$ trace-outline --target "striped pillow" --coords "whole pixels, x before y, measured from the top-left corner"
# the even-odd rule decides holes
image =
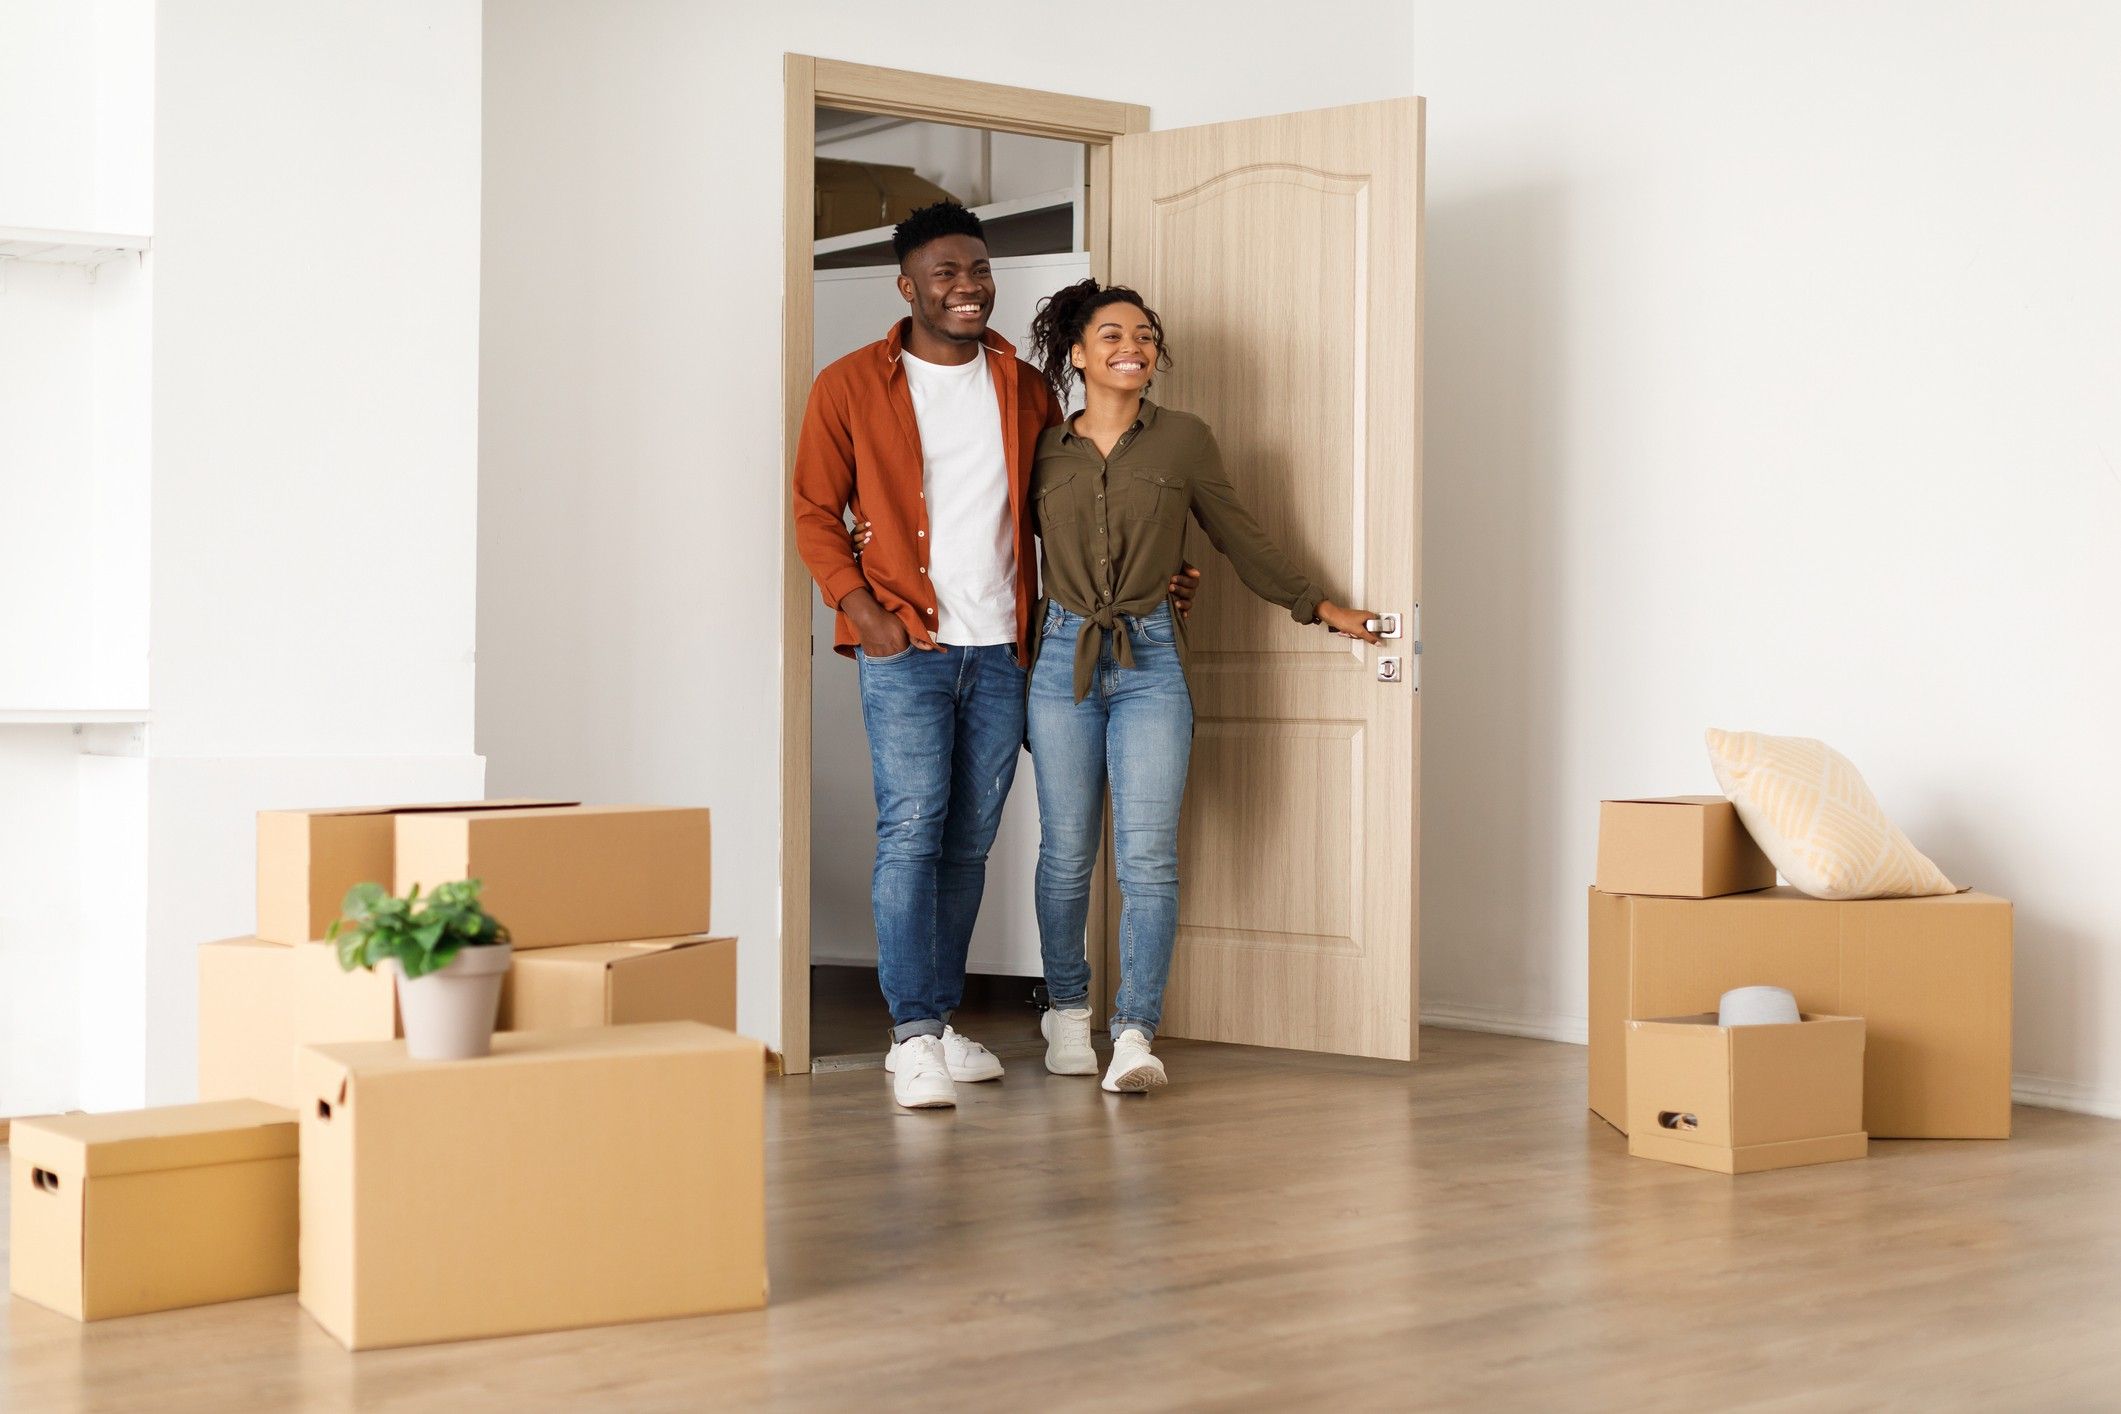
[[[1751,835],[1789,883],[1810,896],[1836,900],[1951,894],[1958,890],[1888,819],[1852,763],[1819,740],[1710,730],[1705,735],[1715,775]]]

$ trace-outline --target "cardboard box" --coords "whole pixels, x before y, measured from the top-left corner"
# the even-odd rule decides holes
[[[1714,1011],[1724,991],[1744,985],[1777,985],[1793,991],[1802,1012],[1862,1017],[1867,1023],[1864,1128],[1874,1138],[2005,1138],[2010,1134],[2012,905],[1980,892],[1927,898],[1839,902],[1819,900],[1781,888],[1696,901],[1589,892],[1589,1108],[1624,1131],[1627,1125],[1626,1020]]]
[[[1629,1154],[1730,1174],[1864,1158],[1868,1137],[1862,1130],[1865,1023],[1859,1018],[1806,1015],[1796,1024],[1723,1027],[1714,1014],[1627,1022]]]
[[[1596,885],[1603,892],[1704,898],[1774,887],[1777,872],[1744,827],[1731,803],[1719,795],[1609,800],[1601,803]]]
[[[501,1005],[501,1026],[511,1030],[550,1030],[659,1021],[690,1020],[732,1031],[736,1028],[736,938],[689,937],[685,938],[580,945],[532,950],[516,959],[506,980]]]
[[[292,1112],[255,1101],[241,1100],[115,1113],[16,1121],[11,1130],[10,1282],[13,1293],[81,1321],[290,1292],[297,1284],[297,1126]]]
[[[401,1034],[393,979],[385,972],[341,971],[334,947],[325,943],[279,944],[244,936],[210,943],[199,948],[198,1041],[199,1095],[206,1100],[249,1098],[291,1108],[295,1103],[295,1052],[299,1044],[333,1041],[388,1040]]]
[[[757,1308],[765,1303],[762,1047],[756,1042],[690,1022],[499,1034],[487,1059],[413,1062],[398,1042],[308,1047],[301,1050],[301,1305],[349,1349],[415,1344]]]
[[[819,239],[897,225],[915,210],[940,201],[956,200],[948,191],[921,177],[911,167],[825,158],[815,159],[814,200],[814,237]]]
[[[259,812],[257,826],[257,938],[285,945],[322,939],[330,923],[339,917],[345,896],[354,885],[369,881],[389,886],[394,878],[394,817],[413,812],[567,807],[576,802],[525,799]]]
[[[587,806],[572,810],[505,810],[409,814],[397,817],[396,892],[469,877],[483,880],[482,905],[509,928],[516,950],[584,943],[662,938],[709,932],[711,925],[711,835],[708,809],[642,806]]]

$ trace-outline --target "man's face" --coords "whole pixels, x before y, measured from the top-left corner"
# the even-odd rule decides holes
[[[898,283],[901,294],[908,302],[915,322],[944,341],[976,343],[984,337],[996,294],[985,243],[968,235],[951,235],[932,240],[911,253],[904,262]]]

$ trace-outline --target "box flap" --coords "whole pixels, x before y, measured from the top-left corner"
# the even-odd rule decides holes
[[[401,814],[438,815],[477,814],[482,818],[513,819],[549,813],[550,807],[560,802],[531,803],[498,801],[467,806],[435,806],[410,809],[400,808],[392,813]],[[629,814],[648,815],[671,813],[707,813],[708,808],[700,806],[627,804],[575,804],[569,814],[578,815]]]
[[[515,965],[551,966],[608,967],[643,957],[653,956],[720,940],[713,935],[701,933],[670,938],[588,943],[526,952],[515,958]]]
[[[80,1179],[294,1156],[299,1145],[294,1112],[256,1100],[239,1099],[93,1115],[72,1115],[17,1123],[10,1136],[12,1152],[37,1166]]]
[[[1698,807],[1727,804],[1725,796],[1711,794],[1707,795],[1681,795],[1661,797],[1625,797],[1604,799],[1601,804],[1680,805]]]
[[[460,812],[511,809],[546,809],[577,806],[579,801],[524,797],[488,800],[402,804],[386,804],[346,807],[305,808],[259,811],[261,815],[341,816],[365,816],[415,813]]]

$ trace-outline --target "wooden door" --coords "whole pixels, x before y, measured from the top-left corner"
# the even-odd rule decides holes
[[[1175,368],[1156,377],[1152,399],[1202,416],[1216,432],[1236,492],[1266,529],[1339,602],[1402,615],[1402,637],[1375,647],[1334,637],[1251,595],[1195,527],[1189,554],[1205,575],[1190,634],[1197,726],[1181,838],[1180,928],[1162,1035],[1411,1060],[1417,1047],[1419,713],[1416,644],[1420,572],[1422,100],[1410,99],[1120,137],[1113,143],[1112,281],[1137,288],[1164,319]],[[1108,884],[1107,985],[1116,989],[1120,899]]]

